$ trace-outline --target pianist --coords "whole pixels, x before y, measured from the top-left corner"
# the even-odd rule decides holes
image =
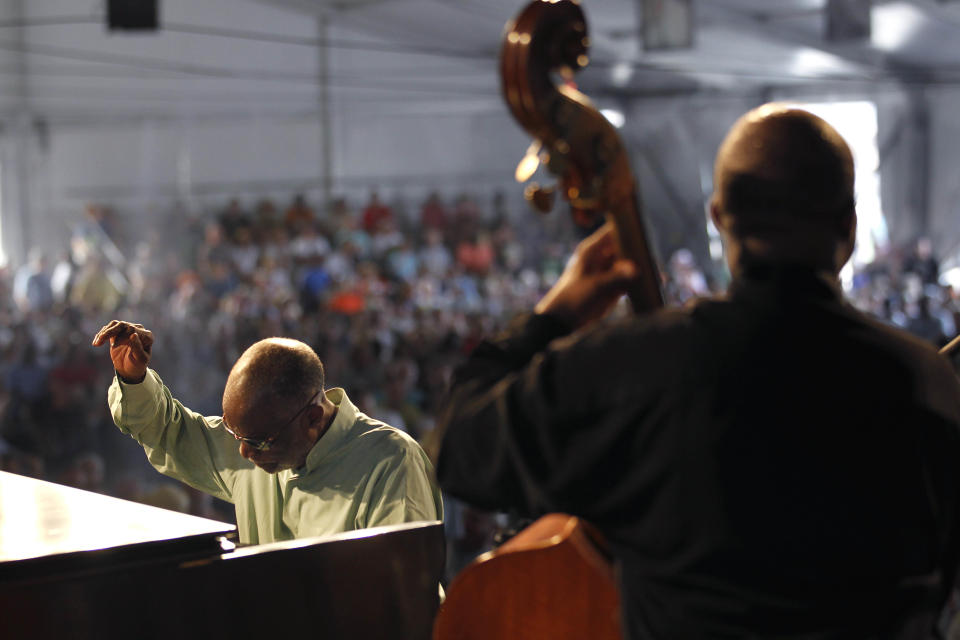
[[[442,519],[442,504],[430,462],[416,442],[404,433],[361,413],[341,388],[325,389],[323,364],[308,345],[291,339],[271,338],[255,343],[242,354],[229,374],[223,397],[223,416],[201,416],[176,401],[155,371],[148,368],[153,342],[153,334],[140,325],[114,320],[102,328],[93,339],[94,347],[108,343],[116,374],[107,396],[116,425],[143,445],[149,460],[158,471],[234,504],[241,542],[255,544],[405,522]]]

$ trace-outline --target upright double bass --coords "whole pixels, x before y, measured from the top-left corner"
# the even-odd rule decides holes
[[[647,313],[664,305],[658,272],[646,238],[637,185],[625,150],[614,127],[572,83],[573,73],[586,66],[589,41],[585,18],[577,0],[535,0],[506,26],[500,58],[503,95],[512,115],[535,140],[517,169],[517,179],[525,183],[542,163],[558,177],[560,195],[569,201],[576,223],[592,227],[602,215],[613,223],[620,253],[636,262],[641,273],[627,292],[634,312]],[[434,640],[528,638],[612,640],[620,637],[619,600],[612,566],[596,531],[578,518],[563,514],[547,514],[494,551],[480,557],[454,580],[434,625]],[[527,198],[539,208],[549,209],[553,192],[532,182],[526,189]]]

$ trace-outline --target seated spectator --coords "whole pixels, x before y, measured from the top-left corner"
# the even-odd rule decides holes
[[[435,277],[443,277],[448,271],[453,263],[453,257],[451,252],[447,246],[443,243],[443,235],[438,229],[427,229],[425,236],[425,246],[421,248],[419,256],[420,263],[426,270],[431,275]]]
[[[403,245],[406,240],[404,235],[396,226],[392,217],[383,219],[379,224],[376,231],[371,236],[371,257],[378,262],[382,262],[389,253]]]
[[[218,260],[207,264],[202,279],[203,286],[207,293],[216,299],[220,299],[232,291],[237,286],[238,281],[228,262]]]
[[[505,224],[509,224],[509,218],[505,194],[502,189],[497,189],[492,197],[491,206],[490,228],[497,229]]]
[[[407,283],[412,283],[415,279],[419,270],[419,260],[417,254],[412,247],[410,240],[404,237],[401,241],[400,245],[393,249],[387,254],[386,265],[388,275],[396,280]]]
[[[458,196],[455,202],[453,213],[453,219],[450,225],[450,233],[449,237],[452,243],[456,245],[475,236],[480,225],[481,216],[479,208],[471,195],[464,193]]]
[[[10,406],[7,410],[19,419],[23,419],[32,414],[23,412],[32,412],[36,407],[40,406],[47,397],[49,369],[41,362],[35,342],[27,336],[24,343],[18,344],[13,352],[13,362],[6,368],[3,386],[10,398]]]
[[[284,215],[284,223],[289,231],[294,234],[306,227],[314,225],[316,216],[312,208],[307,205],[304,194],[296,194],[290,206],[286,211]]]
[[[249,216],[240,203],[239,199],[234,198],[230,200],[226,208],[217,216],[217,220],[221,227],[227,239],[234,240],[239,229],[248,229],[252,226],[252,222]]]
[[[254,284],[271,292],[271,299],[278,301],[289,295],[293,288],[293,275],[289,266],[289,261],[266,254],[261,257],[260,264],[254,274]]]
[[[168,301],[171,317],[181,323],[189,323],[200,317],[205,307],[205,301],[202,296],[203,290],[202,282],[196,273],[186,269],[180,273],[176,280],[176,286]]]
[[[285,227],[281,226],[277,226],[259,237],[261,250],[261,259],[266,258],[271,258],[279,264],[288,264],[291,257],[291,239]]]
[[[256,204],[253,222],[253,226],[254,232],[258,237],[272,234],[276,229],[280,227],[282,222],[279,218],[276,207],[271,199],[267,198],[263,198]]]
[[[456,255],[457,263],[468,273],[479,275],[484,275],[489,272],[494,260],[494,250],[488,234],[482,232],[473,240],[464,240],[457,246]]]
[[[446,210],[441,201],[438,193],[435,191],[429,194],[428,198],[423,205],[421,209],[420,222],[422,228],[428,231],[438,231],[441,235],[446,231],[448,220],[448,215]]]
[[[333,312],[347,316],[353,316],[359,314],[365,310],[367,305],[367,290],[359,272],[355,271],[347,277],[338,281],[336,290],[331,293],[328,303],[328,308]]]
[[[301,281],[299,289],[301,307],[305,313],[313,313],[317,312],[328,295],[331,283],[331,277],[324,267],[324,260],[321,256],[307,266],[303,268]]]
[[[356,216],[354,211],[350,207],[346,199],[347,198],[339,197],[334,199],[330,206],[328,220],[325,222],[328,226],[327,232],[331,238],[338,242],[340,241],[340,234],[357,226]]]
[[[230,251],[226,241],[224,227],[218,222],[211,222],[205,225],[203,232],[203,240],[197,249],[196,260],[201,270],[205,264],[213,261],[230,262]]]
[[[300,231],[294,235],[289,248],[289,253],[297,269],[302,268],[310,265],[327,256],[331,249],[329,241],[321,235],[313,224],[305,224],[300,227]]]
[[[370,200],[362,215],[362,227],[367,233],[372,234],[379,230],[386,221],[392,220],[393,216],[392,210],[380,201],[378,193],[375,191],[371,193]]]
[[[243,279],[250,279],[258,264],[260,259],[260,247],[253,241],[252,231],[250,227],[240,227],[235,231],[233,244],[229,249],[231,262],[236,273]]]
[[[15,302],[23,312],[49,310],[53,306],[54,298],[48,262],[46,254],[38,249],[32,249],[29,253],[28,262],[17,270],[14,281],[13,292]]]
[[[355,266],[357,262],[356,252],[352,243],[347,241],[331,252],[325,263],[326,268],[331,277],[338,282],[344,282],[355,275]]]
[[[523,268],[525,256],[527,250],[517,236],[513,227],[508,220],[503,219],[499,225],[494,228],[493,243],[495,251],[497,264],[508,273],[516,274]]]
[[[933,252],[932,241],[926,237],[921,237],[916,242],[914,251],[906,258],[903,268],[904,273],[915,273],[920,279],[922,284],[937,284],[939,273],[939,263]]]

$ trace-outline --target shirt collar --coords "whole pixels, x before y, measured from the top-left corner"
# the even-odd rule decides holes
[[[293,477],[309,474],[321,464],[324,459],[342,443],[355,423],[358,411],[355,405],[351,402],[342,388],[333,388],[325,391],[326,398],[332,402],[337,408],[336,414],[328,429],[319,439],[308,454],[305,464],[301,468],[294,470]]]
[[[734,279],[729,289],[731,297],[737,297],[752,291],[765,291],[774,295],[781,294],[794,298],[812,298],[842,300],[843,296],[838,279],[825,272],[810,267],[795,265],[782,265],[766,263],[753,263],[741,268]]]

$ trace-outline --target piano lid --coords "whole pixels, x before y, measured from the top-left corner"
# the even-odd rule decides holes
[[[0,570],[26,560],[180,539],[211,541],[235,530],[234,525],[197,517],[0,471]]]

